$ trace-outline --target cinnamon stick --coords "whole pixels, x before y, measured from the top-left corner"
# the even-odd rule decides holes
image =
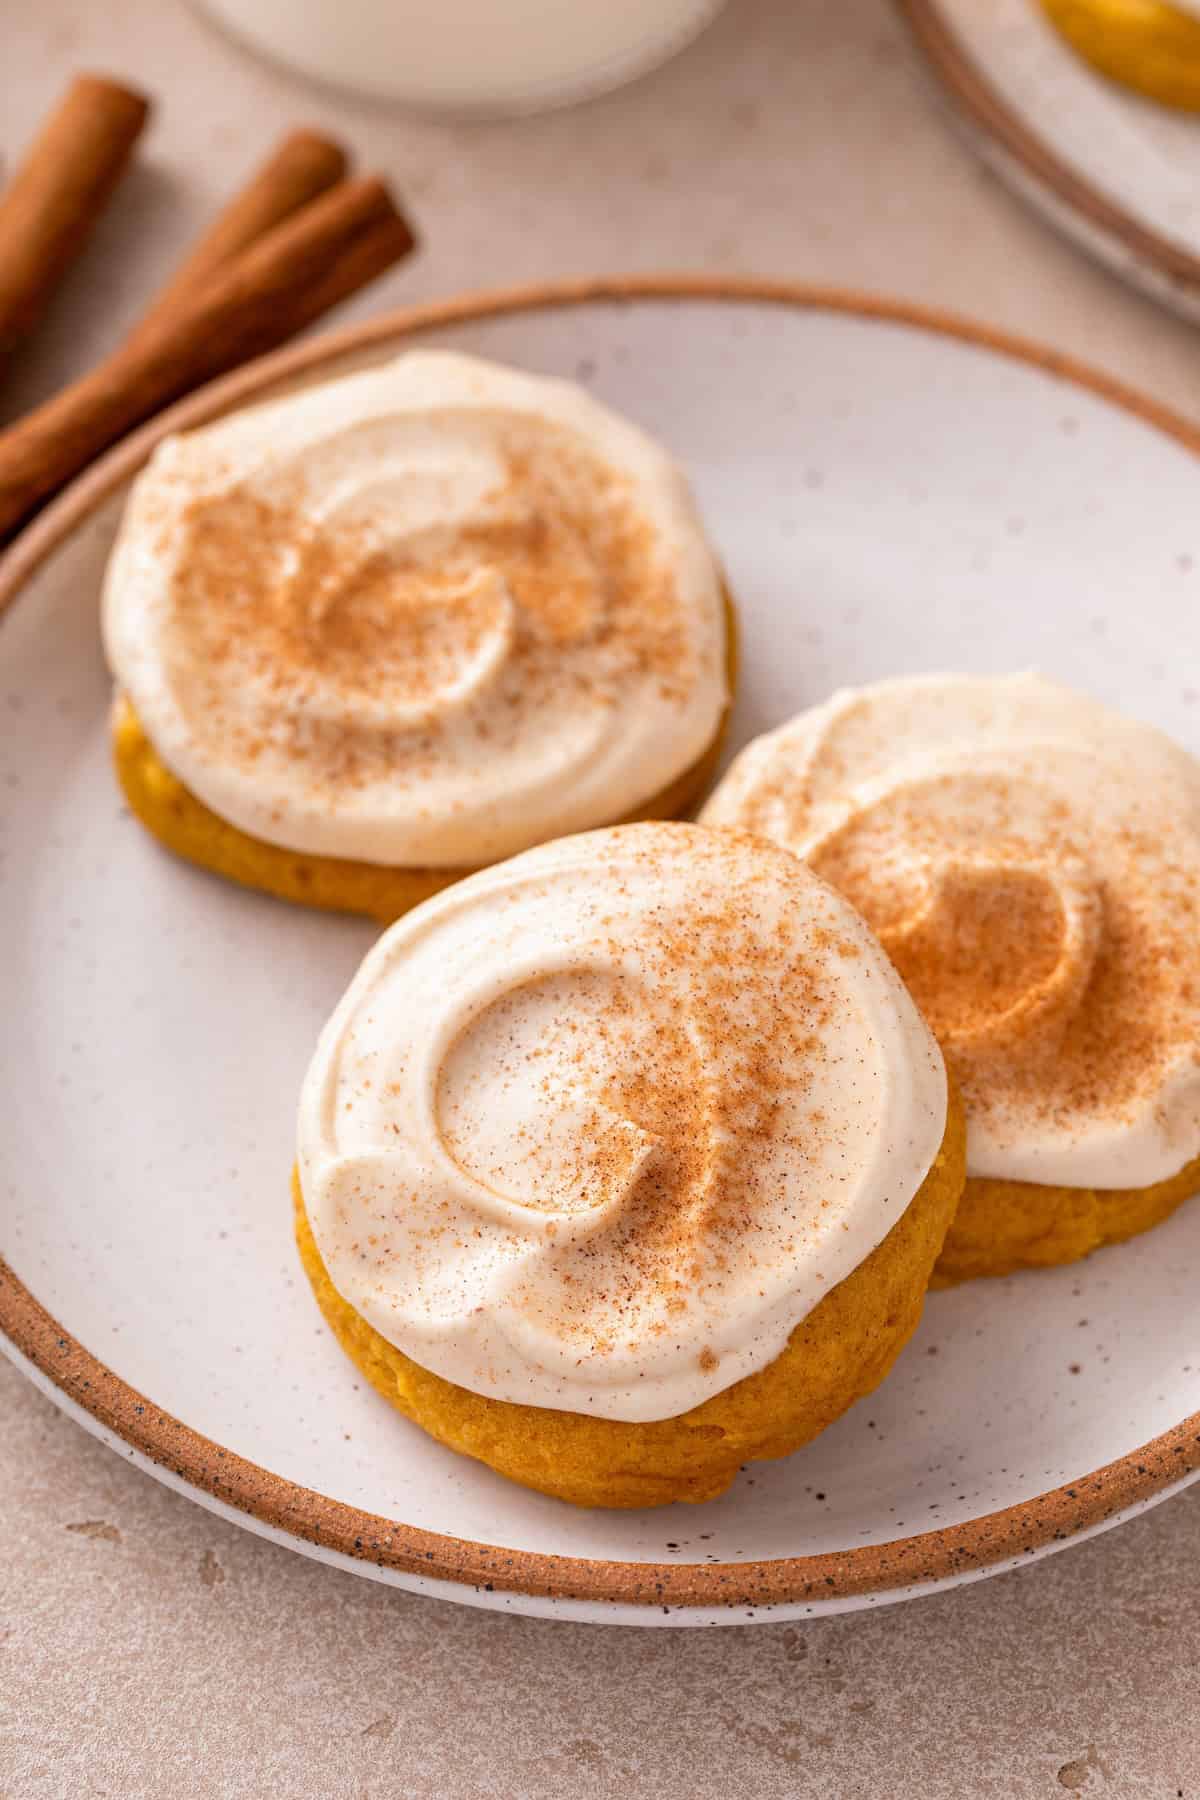
[[[291,132],[196,242],[129,337],[138,339],[170,313],[189,301],[200,284],[290,216],[340,182],[346,175],[349,160],[339,144],[311,130],[303,129]]]
[[[0,363],[32,332],[66,269],[76,257],[120,177],[149,113],[149,102],[140,94],[95,75],[79,76],[31,144],[0,202]]]
[[[119,437],[166,404],[212,378],[281,343],[411,251],[415,238],[382,180],[371,178],[343,182],[279,225],[197,288],[196,293],[137,333],[88,375],[0,434],[0,540],[11,534],[34,508]]]

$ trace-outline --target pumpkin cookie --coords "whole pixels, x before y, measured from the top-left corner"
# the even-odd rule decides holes
[[[304,390],[162,444],[135,485],[105,581],[103,633],[118,691],[113,740],[118,777],[138,818],[174,851],[233,880],[303,903],[390,919],[469,872],[568,831],[688,810],[712,777],[727,717],[735,669],[732,609],[681,474],[660,446],[577,387],[440,351],[411,351],[390,364]]]
[[[302,1094],[295,1199],[300,1253],[320,1305],[345,1350],[383,1395],[433,1436],[526,1485],[583,1505],[637,1507],[718,1495],[748,1459],[787,1455],[881,1381],[918,1321],[929,1276],[962,1188],[965,1130],[935,1042],[887,959],[853,910],[795,859],[761,840],[684,825],[642,824],[560,840],[463,881],[398,922],[368,956],[322,1035]]]
[[[939,1282],[1069,1261],[1156,1224],[1200,1187],[1200,764],[1161,734],[1036,675],[995,679],[947,676],[896,680],[841,694],[743,750],[703,813],[705,823],[758,831],[793,850],[856,905],[877,933],[938,1037],[963,1096],[968,1122],[968,1184],[936,1271]]]

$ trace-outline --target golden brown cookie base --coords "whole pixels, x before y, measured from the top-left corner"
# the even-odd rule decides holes
[[[121,695],[114,709],[112,732],[113,759],[118,781],[134,814],[155,837],[178,856],[244,886],[263,891],[285,901],[324,910],[365,914],[385,925],[473,871],[472,867],[407,869],[291,851],[245,833],[209,808],[163,764],[129,701]],[[624,820],[595,822],[599,825],[678,817],[688,812],[710,784],[722,751],[730,710],[727,706],[711,744],[691,767]],[[727,675],[731,697],[735,687],[737,668],[736,613],[726,593]]]
[[[1077,1261],[1098,1248],[1128,1239],[1162,1222],[1185,1200],[1200,1191],[1200,1159],[1196,1159],[1170,1180],[1142,1189],[1113,1190],[1061,1187],[970,1177],[936,1265],[931,1285],[937,1289],[980,1276],[1001,1276],[1020,1269],[1052,1266]]]
[[[686,1413],[661,1421],[629,1423],[491,1399],[474,1394],[419,1366],[380,1335],[334,1288],[312,1235],[296,1175],[292,1180],[299,1253],[320,1307],[346,1353],[383,1397],[445,1445],[482,1461],[518,1483],[579,1505],[631,1508],[713,1498],[729,1486],[742,1463],[786,1455],[815,1436],[882,1380],[920,1320],[928,1278],[962,1187],[965,1164],[965,1125],[955,1097],[936,1162],[902,1217],[881,1244],[798,1325],[777,1360]]]

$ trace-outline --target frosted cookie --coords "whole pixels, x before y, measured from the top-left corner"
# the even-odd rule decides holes
[[[714,770],[733,683],[732,613],[682,474],[660,446],[577,387],[443,351],[423,350],[237,414],[160,446],[135,485],[105,578],[104,641],[117,686],[113,741],[118,775],[135,814],[174,851],[232,879],[298,902],[392,918],[460,876],[555,836],[632,817],[670,816],[692,805]]]
[[[721,1493],[748,1459],[786,1455],[880,1382],[918,1321],[929,1276],[963,1184],[964,1127],[936,1044],[892,967],[852,908],[792,857],[761,841],[687,825],[645,824],[563,839],[467,879],[397,922],[369,954],[322,1035],[302,1093],[294,1200],[301,1256],[321,1307],[347,1353],[386,1398],[435,1437],[521,1483],[580,1504],[634,1507]]]
[[[963,1096],[968,1122],[968,1181],[936,1273],[940,1282],[1071,1260],[1156,1224],[1200,1187],[1200,764],[1160,733],[1036,675],[991,679],[945,676],[895,680],[840,694],[744,749],[703,812],[705,823],[757,831],[792,850],[854,903],[877,933],[937,1036]]]

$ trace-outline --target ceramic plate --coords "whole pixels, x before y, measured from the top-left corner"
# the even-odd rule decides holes
[[[845,684],[940,667],[998,672],[1036,665],[1200,746],[1200,440],[1152,406],[1053,356],[896,304],[754,283],[644,280],[487,297],[374,322],[273,358],[187,402],[109,457],[26,534],[0,573],[0,866],[0,1247],[0,1319],[12,1354],[59,1404],[118,1450],[196,1499],[304,1552],[398,1585],[538,1614],[651,1623],[739,1622],[874,1604],[1011,1566],[1128,1515],[1189,1479],[1200,1464],[1200,1359],[1193,1270],[1200,1255],[1200,1205],[1187,1206],[1155,1233],[1075,1267],[938,1293],[889,1381],[816,1442],[783,1463],[754,1465],[719,1502],[640,1513],[585,1512],[521,1490],[426,1439],[363,1386],[320,1320],[292,1248],[288,1186],[296,1095],[317,1030],[373,937],[369,925],[294,911],[174,862],[130,819],[111,780],[105,739],[109,689],[97,635],[97,591],[127,480],[168,426],[198,423],[249,397],[392,354],[400,342],[436,342],[579,380],[663,438],[687,467],[743,613],[745,658],[734,745]]]
[[[1171,111],[1101,77],[1071,50],[1031,0],[896,0],[933,77],[974,148],[995,171],[1056,226],[1116,273],[1183,315],[1200,321],[1200,116]]]

